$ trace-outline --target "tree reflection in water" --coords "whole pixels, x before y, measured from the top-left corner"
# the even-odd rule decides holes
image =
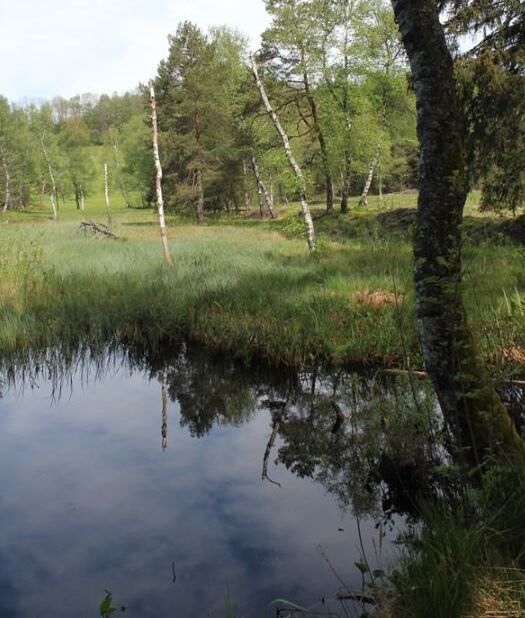
[[[17,363],[0,366],[4,385],[30,386],[43,374],[53,381],[56,398],[71,384],[71,375],[80,369],[86,382],[121,366],[148,371],[151,380],[159,380],[161,391],[161,445],[164,450],[168,444],[168,422],[167,397],[180,406],[181,426],[197,439],[203,437],[216,426],[240,426],[264,411],[269,413],[268,443],[261,449],[261,476],[264,481],[274,483],[268,472],[269,464],[283,465],[299,477],[309,477],[322,484],[344,509],[351,508],[356,515],[390,516],[397,513],[417,516],[421,504],[444,495],[456,500],[461,482],[454,476],[447,450],[447,435],[430,385],[409,376],[386,376],[380,371],[353,372],[316,369],[300,372],[270,369],[261,364],[249,366],[183,345],[169,352],[131,349],[103,350],[96,353],[83,351],[65,354],[55,350]],[[507,394],[515,404],[522,402],[521,394],[510,388]],[[516,405],[519,415],[524,406]]]
[[[185,348],[169,360],[159,358],[160,370],[149,360],[152,373],[162,380],[165,371],[170,398],[180,405],[182,427],[187,427],[192,436],[203,437],[216,426],[227,425],[237,426],[250,420],[255,413],[269,412],[269,438],[261,457],[262,479],[278,485],[269,475],[268,468],[271,457],[274,463],[283,465],[299,477],[309,477],[322,484],[343,508],[351,508],[356,515],[389,516],[396,513],[417,515],[419,506],[443,493],[442,471],[447,463],[446,437],[431,388],[424,382],[412,383],[410,376],[385,376],[380,372],[359,373],[315,370],[301,373],[271,371],[260,366],[248,369],[241,364]]]

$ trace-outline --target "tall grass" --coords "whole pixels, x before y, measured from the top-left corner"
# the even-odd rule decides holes
[[[399,236],[389,239],[370,232],[370,225],[362,226],[340,243],[322,237],[317,257],[308,257],[303,239],[290,232],[296,215],[292,208],[277,224],[239,221],[199,227],[172,220],[170,243],[176,265],[171,269],[163,266],[154,214],[150,212],[114,208],[115,229],[122,241],[96,241],[77,233],[78,213],[70,213],[70,221],[27,223],[23,214],[0,226],[0,352],[5,355],[36,347],[87,345],[101,345],[105,342],[140,343],[155,346],[185,338],[246,358],[259,355],[274,364],[305,365],[314,359],[336,364],[362,362],[395,365],[404,363],[407,354],[413,367],[420,363],[415,327],[411,272],[411,250],[409,240]],[[525,289],[525,276],[516,246],[468,246],[465,260],[466,296],[474,330],[478,333],[481,347],[488,360],[503,359],[505,348],[525,348],[525,317],[520,300]],[[375,308],[355,292],[395,291],[398,297]]]
[[[495,467],[478,490],[470,489],[461,507],[451,510],[443,505],[429,507],[424,511],[419,533],[406,547],[405,552],[391,578],[393,586],[392,594],[382,613],[384,617],[404,616],[408,618],[465,618],[469,616],[520,616],[525,608],[525,523],[523,516],[525,509],[525,467],[522,462],[516,463],[510,462],[505,466]]]

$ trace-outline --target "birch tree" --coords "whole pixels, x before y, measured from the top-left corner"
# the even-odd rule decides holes
[[[160,234],[164,258],[167,265],[173,265],[173,261],[169,250],[164,210],[164,206],[162,190],[162,170],[159,153],[158,140],[157,118],[155,92],[153,84],[150,87],[150,102],[151,110],[152,132],[153,155],[155,163],[156,175],[156,185],[157,207],[159,222]]]
[[[111,229],[112,221],[111,212],[110,208],[109,187],[108,165],[106,161],[104,164],[104,189],[105,203],[106,213],[108,225]]]
[[[300,112],[303,121],[315,137],[318,143],[326,194],[326,204],[327,212],[332,212],[334,202],[332,173],[330,164],[329,147],[325,130],[323,126],[315,84],[320,65],[320,53],[319,46],[321,39],[319,28],[319,9],[325,8],[317,2],[310,0],[266,0],[266,9],[273,18],[271,26],[263,33],[264,44],[268,51],[267,55],[275,60],[279,64],[278,69],[290,87],[290,99],[300,105],[296,98],[301,98],[307,107],[307,113]]]
[[[272,122],[281,140],[290,166],[297,179],[299,191],[300,203],[305,224],[308,247],[311,253],[315,252],[316,248],[315,235],[314,227],[306,196],[306,183],[302,171],[295,158],[291,149],[288,137],[278,117],[274,111],[271,105],[259,75],[256,62],[253,54],[250,58],[250,64],[254,78],[266,111]]]

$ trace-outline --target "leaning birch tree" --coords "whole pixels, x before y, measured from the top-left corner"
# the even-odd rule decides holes
[[[469,325],[462,297],[462,261],[461,257],[463,212],[468,190],[462,111],[458,100],[453,62],[440,21],[437,0],[391,0],[405,49],[410,61],[418,111],[418,137],[420,144],[420,189],[414,236],[414,274],[417,327],[427,371],[432,380],[445,419],[456,437],[458,457],[470,466],[476,466],[497,454],[525,456],[525,446],[493,386]]]
[[[167,231],[165,219],[162,189],[162,170],[159,153],[158,142],[157,117],[155,92],[152,84],[150,87],[150,99],[152,126],[152,135],[153,153],[156,171],[156,191],[158,215],[161,240],[165,262],[169,265],[173,265],[173,261],[171,255],[168,244]]]
[[[267,113],[271,119],[277,132],[281,139],[290,166],[298,181],[301,207],[306,229],[308,248],[311,253],[315,252],[316,248],[314,224],[307,201],[306,194],[306,184],[303,173],[294,156],[290,145],[288,136],[281,123],[278,117],[274,111],[268,98],[263,84],[260,78],[253,54],[250,58],[251,69],[259,92]]]

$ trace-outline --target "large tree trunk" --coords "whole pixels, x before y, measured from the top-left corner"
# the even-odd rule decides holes
[[[48,171],[51,182],[52,189],[50,198],[52,207],[53,217],[55,220],[58,218],[57,191],[54,175],[50,159],[48,155],[43,136],[41,136],[41,145],[45,161],[48,167]]]
[[[457,97],[453,63],[439,19],[436,0],[391,0],[407,54],[410,61],[417,100],[418,120],[418,136],[420,143],[420,191],[414,238],[414,273],[417,325],[426,367],[436,390],[442,411],[458,442],[457,456],[470,465],[476,465],[493,453],[525,454],[525,446],[493,387],[468,324],[461,292],[461,228],[467,189],[461,110]]]
[[[255,57],[251,56],[251,67],[254,78],[266,110],[272,121],[280,137],[291,168],[297,179],[299,186],[300,199],[301,207],[306,229],[308,247],[311,253],[316,251],[315,234],[313,222],[306,197],[306,183],[301,169],[294,158],[287,135],[272,107],[267,96],[263,85],[258,73]]]
[[[160,159],[158,144],[158,134],[157,123],[156,102],[154,88],[151,84],[150,89],[150,100],[152,124],[152,136],[153,152],[156,171],[156,185],[157,207],[161,240],[165,262],[169,265],[173,265],[173,261],[169,250],[166,225],[165,220],[162,189],[162,169]]]

